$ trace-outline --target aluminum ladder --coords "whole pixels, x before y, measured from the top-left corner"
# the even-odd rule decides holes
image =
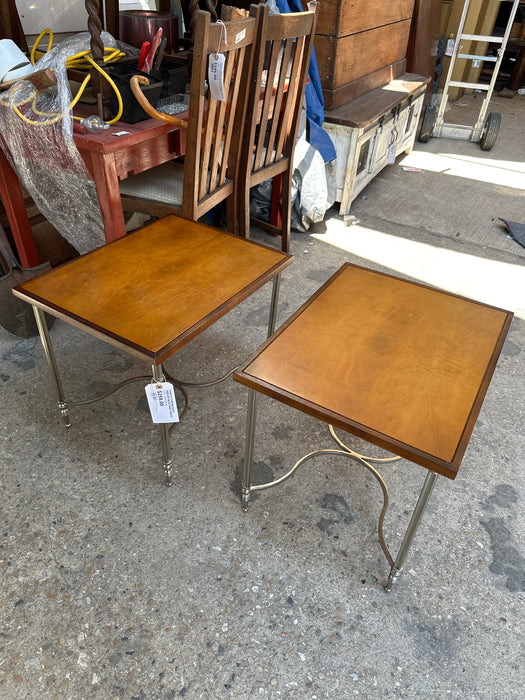
[[[454,47],[438,111],[436,117],[436,108],[431,106],[427,107],[422,123],[419,140],[424,142],[428,141],[431,136],[465,140],[480,143],[481,150],[490,150],[495,143],[501,122],[501,114],[497,112],[491,112],[486,119],[489,104],[502,61],[507,43],[520,0],[514,0],[503,37],[488,35],[467,34],[463,32],[471,0],[465,0]],[[456,87],[477,90],[486,92],[477,120],[474,126],[444,123],[444,116],[448,100],[448,95],[450,87]],[[470,82],[452,80],[452,76],[457,58],[470,60],[495,63],[490,83]],[[497,48],[497,56],[488,56],[465,53],[461,53],[463,41],[474,41],[501,45]]]

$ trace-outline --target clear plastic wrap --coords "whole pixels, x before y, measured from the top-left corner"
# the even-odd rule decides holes
[[[67,75],[66,63],[69,58],[90,49],[90,36],[87,31],[65,40],[45,54],[35,65],[35,70],[53,69],[57,80],[57,86],[38,91],[29,81],[22,80],[0,94],[0,144],[19,178],[44,216],[81,255],[105,243],[101,214],[94,182],[91,178],[73,140],[73,120],[69,109],[72,97]],[[101,36],[105,46],[116,48],[116,40],[104,31]]]
[[[298,137],[294,153],[291,192],[291,229],[295,231],[304,232],[310,229],[311,225],[323,221],[326,211],[333,205],[335,193],[333,185],[332,168],[328,168],[319,152],[307,142],[306,112],[303,108],[299,129]],[[250,213],[252,217],[266,222],[270,222],[272,191],[272,180],[268,180],[252,188],[250,192]]]

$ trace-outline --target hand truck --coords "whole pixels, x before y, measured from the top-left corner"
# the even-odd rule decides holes
[[[447,76],[438,109],[433,105],[428,105],[425,110],[420,130],[419,141],[426,142],[433,136],[471,141],[480,144],[480,149],[488,151],[494,146],[501,124],[501,114],[497,112],[490,112],[485,120],[491,97],[520,0],[514,0],[503,37],[469,34],[464,34],[463,31],[470,3],[470,0],[465,0]],[[486,91],[476,123],[473,127],[464,125],[448,124],[444,122],[444,115],[448,99],[448,92],[450,87],[455,87]],[[470,82],[452,80],[453,70],[457,59],[466,59],[474,61],[485,61],[495,63],[490,83]],[[489,56],[461,53],[461,41],[473,41],[501,44],[497,51],[497,56]]]

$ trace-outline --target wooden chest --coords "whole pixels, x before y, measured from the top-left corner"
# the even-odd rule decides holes
[[[403,74],[405,68],[407,47],[414,4],[414,0],[324,0],[320,4],[320,11],[315,42],[316,52],[326,108],[334,109]]]

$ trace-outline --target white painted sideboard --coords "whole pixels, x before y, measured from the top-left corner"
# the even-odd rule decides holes
[[[326,112],[323,127],[331,137],[336,151],[336,201],[340,202],[340,215],[349,214],[352,201],[377,174],[388,164],[394,162],[396,157],[412,150],[422,109],[426,87],[430,79],[419,75],[407,73],[336,109]]]

